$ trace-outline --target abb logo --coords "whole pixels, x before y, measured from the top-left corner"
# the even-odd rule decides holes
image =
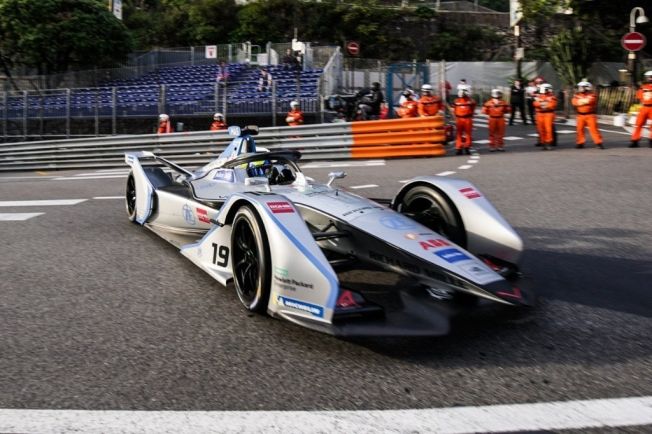
[[[448,241],[441,239],[430,239],[432,240],[420,241],[419,243],[423,249],[427,251],[428,250],[432,248],[437,248],[451,246],[451,245]]]
[[[288,202],[284,202],[278,201],[280,202],[268,202],[267,204],[270,209],[273,213],[294,213],[294,210],[292,206]]]

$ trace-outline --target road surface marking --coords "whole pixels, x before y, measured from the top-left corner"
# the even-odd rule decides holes
[[[93,197],[93,199],[98,200],[106,200],[119,199],[123,199],[126,197],[122,196],[100,196],[98,197]]]
[[[385,160],[370,160],[366,161],[342,162],[332,162],[312,163],[301,165],[301,169],[310,168],[325,168],[348,167],[355,167],[378,166],[382,166],[386,165]]]
[[[379,186],[375,184],[368,184],[366,185],[350,186],[349,188],[353,189],[357,189],[374,188]]]
[[[13,201],[0,201],[0,206],[8,207],[33,206],[63,206],[74,205],[78,204],[87,200],[88,199],[64,199],[60,200],[35,200]]]
[[[61,177],[52,179],[55,181],[70,180],[81,180],[102,179],[121,178],[125,178],[125,175],[107,175],[103,176],[81,176]]]
[[[141,432],[174,433],[222,432],[226,433],[279,432],[299,433],[362,432],[368,433],[395,432],[433,432],[450,434],[476,432],[488,433],[603,428],[610,427],[643,426],[652,424],[652,395],[643,397],[540,403],[424,409],[415,410],[309,411],[168,411],[0,409],[0,432],[45,432],[130,433]]]
[[[436,174],[436,176],[446,176],[451,175],[457,173],[454,171],[446,171]]]
[[[0,221],[24,221],[43,214],[45,213],[0,213]]]
[[[524,137],[510,136],[506,136],[508,137],[504,137],[504,140],[512,141],[517,140],[522,140],[523,138]]]
[[[471,168],[474,166],[470,165],[461,165],[463,166],[459,166],[458,169],[462,170],[466,170]]]

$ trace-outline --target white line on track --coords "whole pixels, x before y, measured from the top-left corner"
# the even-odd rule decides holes
[[[474,152],[469,158],[472,159],[478,159],[480,158],[480,154],[479,156],[478,154]]]
[[[478,144],[486,144],[490,143],[490,141],[486,139],[483,139],[479,140],[474,140],[473,143]]]
[[[101,196],[97,197],[93,197],[94,200],[110,200],[119,199],[123,199],[126,197],[122,196]]]
[[[466,161],[468,162],[466,163],[471,164],[475,164],[479,163],[479,160],[477,159],[471,159]]]
[[[88,199],[64,199],[60,200],[35,200],[13,201],[0,201],[0,206],[9,207],[32,206],[63,206],[74,205],[78,204],[87,200]]]
[[[118,172],[95,172],[76,174],[73,176],[77,177],[94,176],[107,177],[120,175],[125,176],[129,174],[129,171],[123,171],[125,170]]]
[[[474,166],[470,165],[461,165],[463,166],[459,166],[458,169],[462,170],[466,170],[471,168]]]
[[[123,173],[121,172],[128,173],[129,171],[129,169],[122,168],[118,168],[116,169],[104,169],[98,170],[95,172],[100,173],[109,173],[118,172]]]
[[[0,213],[0,221],[24,221],[43,214],[45,213]]]
[[[335,411],[122,411],[0,409],[0,432],[28,432],[51,433],[67,432],[102,433],[203,433],[214,432],[227,433],[278,432],[289,433],[360,432],[371,433],[390,432],[485,433],[580,429],[652,425],[652,396],[643,397],[523,404],[407,410]]]
[[[0,180],[8,180],[27,179],[49,179],[58,177],[56,176],[48,176],[42,175],[44,176],[4,176],[0,177]]]
[[[451,175],[457,173],[454,171],[443,171],[445,172],[441,172],[437,174],[435,175],[437,176],[446,176]]]
[[[523,137],[511,136],[506,136],[508,137],[504,137],[504,140],[512,141],[517,140],[523,140]]]
[[[385,166],[386,164],[385,160],[369,160],[365,161],[339,162],[308,163],[310,164],[301,165],[301,169],[310,168],[325,168],[348,167],[355,167],[378,166]]]
[[[81,176],[61,177],[52,179],[55,181],[70,180],[81,180],[102,179],[121,178],[125,178],[125,175],[108,175],[104,176]]]
[[[375,184],[368,184],[366,185],[351,186],[348,188],[355,189],[359,189],[374,188],[379,186]]]

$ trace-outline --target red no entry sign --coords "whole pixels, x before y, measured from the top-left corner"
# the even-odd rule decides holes
[[[348,41],[346,45],[347,52],[352,56],[356,56],[359,55],[360,51],[360,45],[358,42],[354,41]]]
[[[645,47],[646,43],[646,39],[644,35],[638,32],[630,32],[623,36],[621,40],[621,44],[623,48],[629,51],[638,51]]]

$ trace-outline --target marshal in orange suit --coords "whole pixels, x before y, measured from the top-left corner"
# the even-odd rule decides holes
[[[593,92],[591,83],[586,81],[582,81],[577,84],[578,90],[572,98],[572,104],[577,112],[576,125],[576,148],[583,148],[586,140],[584,128],[588,127],[592,139],[596,147],[603,149],[602,138],[597,126],[597,117],[596,113],[597,105],[597,95]]]
[[[489,152],[504,151],[505,120],[504,116],[512,111],[509,104],[502,99],[503,93],[498,89],[493,89],[491,92],[491,99],[484,103],[482,110],[483,113],[489,116]]]
[[[539,136],[539,141],[542,145],[544,150],[549,150],[553,143],[554,138],[553,133],[553,126],[555,118],[555,110],[557,106],[557,98],[553,95],[552,85],[545,83],[539,86],[539,92],[536,96],[533,104],[536,112],[536,125]]]
[[[638,141],[640,140],[643,126],[647,123],[648,120],[652,120],[652,71],[647,71],[644,75],[645,81],[638,90],[636,95],[641,105],[641,110],[640,110],[636,120],[635,128],[632,134],[630,148],[638,147]],[[652,127],[651,125],[649,136],[649,146],[652,147]]]

